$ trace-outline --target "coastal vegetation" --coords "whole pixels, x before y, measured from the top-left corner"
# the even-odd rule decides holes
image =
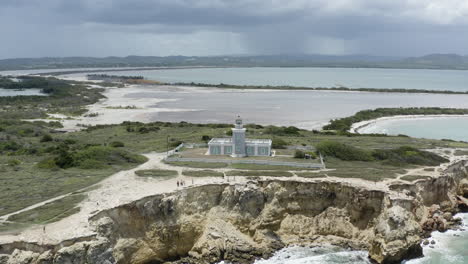
[[[8,78],[0,78],[1,83],[0,87],[8,89],[29,89],[33,88],[38,89],[49,96],[22,96],[0,97],[0,120],[8,120],[44,118],[48,117],[47,113],[57,113],[72,116],[80,115],[86,112],[85,106],[91,104],[95,103],[100,99],[105,97],[101,93],[104,89],[95,88],[89,89],[88,86],[80,83],[51,78],[24,76],[17,77],[22,81],[15,82]]]
[[[327,157],[333,157],[345,161],[381,161],[388,165],[399,166],[413,165],[430,166],[436,166],[442,163],[448,162],[448,160],[436,154],[409,146],[403,146],[392,149],[363,149],[339,142],[331,141],[322,141],[316,147],[318,152]]]
[[[352,116],[333,120],[331,120],[329,124],[323,127],[324,130],[334,130],[338,131],[345,132],[349,131],[354,123],[385,117],[401,115],[468,115],[468,109],[449,108],[431,107],[413,107],[411,108],[379,108],[372,110],[364,110],[358,112]]]
[[[240,85],[226,84],[222,83],[216,84],[198,83],[192,82],[188,83],[180,82],[174,83],[163,83],[166,85],[180,86],[201,87],[205,87],[225,89],[257,90],[295,90],[318,91],[332,91],[355,92],[362,92],[385,93],[414,93],[437,94],[461,94],[468,95],[468,91],[439,90],[417,89],[391,88],[351,88],[343,86],[333,87],[310,87],[296,86],[282,85],[278,86],[270,85]]]
[[[184,170],[183,172],[182,170],[182,175],[192,177],[223,177],[224,175],[224,173],[213,170]]]

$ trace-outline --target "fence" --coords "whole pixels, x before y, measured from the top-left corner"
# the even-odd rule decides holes
[[[289,162],[262,160],[240,159],[242,160],[232,159],[220,159],[198,158],[185,158],[173,157],[169,157],[164,160],[170,162],[195,162],[216,163],[239,164],[254,164],[263,165],[284,166],[293,167],[306,168],[310,168],[323,169],[325,168],[324,164],[318,163],[309,163]]]

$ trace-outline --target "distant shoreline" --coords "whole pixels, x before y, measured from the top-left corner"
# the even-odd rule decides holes
[[[438,115],[404,115],[388,116],[354,123],[349,131],[350,133],[354,133],[361,134],[362,130],[372,125],[376,125],[378,123],[383,121],[394,120],[418,120],[423,119],[442,118],[453,117],[451,118],[462,117],[468,117],[468,114],[464,115],[453,115],[442,114]]]

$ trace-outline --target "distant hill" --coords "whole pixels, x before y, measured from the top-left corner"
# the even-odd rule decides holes
[[[421,57],[407,58],[402,58],[362,55],[348,55],[340,56],[324,55],[294,54],[292,55],[266,55],[250,56],[246,55],[230,56],[168,56],[164,57],[152,56],[102,57],[104,58],[90,57],[62,57],[26,58],[6,59],[0,60],[0,70],[29,69],[46,69],[77,68],[84,67],[88,68],[99,67],[164,67],[187,66],[210,66],[233,67],[253,67],[257,66],[270,67],[363,67],[392,68],[417,68],[440,69],[468,69],[468,56],[462,56],[454,54],[433,54]]]
[[[419,65],[422,67],[426,66],[426,67],[459,68],[457,67],[466,69],[468,65],[468,56],[463,56],[455,54],[431,54],[426,56],[418,57],[408,58],[401,61],[401,63],[411,65]]]

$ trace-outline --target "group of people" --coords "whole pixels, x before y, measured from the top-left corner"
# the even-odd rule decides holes
[[[179,181],[177,181],[177,187],[185,186],[185,181],[183,180]]]

